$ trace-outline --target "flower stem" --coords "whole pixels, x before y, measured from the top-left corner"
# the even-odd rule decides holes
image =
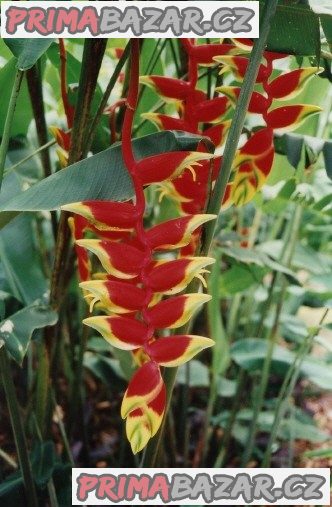
[[[38,507],[38,501],[34,482],[32,474],[31,464],[29,458],[27,444],[15,389],[9,362],[9,359],[6,351],[4,342],[0,341],[0,368],[3,386],[10,416],[20,467],[23,477],[26,494],[27,507]]]
[[[277,437],[280,424],[286,412],[290,397],[291,396],[299,376],[301,366],[305,357],[309,352],[314,338],[317,334],[330,309],[326,309],[317,327],[314,327],[304,340],[299,349],[296,358],[289,368],[280,389],[277,402],[273,424],[271,430],[269,439],[262,463],[262,467],[269,467],[274,443]]]
[[[262,57],[264,52],[271,21],[277,6],[278,0],[270,0],[264,7],[260,29],[260,38],[255,40],[248,67],[243,83],[226,143],[222,166],[215,184],[214,190],[208,206],[207,213],[215,214],[219,214],[220,210],[220,205],[225,192],[228,181],[231,174],[232,165],[244,123],[250,99],[253,91]],[[156,461],[161,441],[163,437],[164,423],[155,437],[149,441],[144,466],[149,467],[155,466]],[[164,380],[167,392],[167,399],[166,414],[169,408],[172,394],[176,378],[177,368],[167,368],[164,375]],[[201,253],[203,255],[207,255],[213,238],[216,225],[216,221],[211,221],[204,227],[204,235]]]
[[[278,0],[271,0],[265,4],[260,25],[260,37],[255,40],[251,54],[247,70],[243,83],[235,110],[234,115],[226,142],[223,160],[208,207],[207,213],[218,214],[220,210],[221,203],[231,174],[233,162],[246,116],[250,100],[255,84],[259,68],[263,55],[270,28],[271,21],[277,8]],[[216,225],[216,221],[210,221],[205,227],[205,232],[203,252],[204,255],[208,253],[213,238]]]
[[[284,283],[280,292],[275,314],[274,323],[268,338],[268,348],[263,363],[261,380],[258,389],[257,395],[255,398],[253,415],[251,421],[247,443],[244,452],[242,460],[242,466],[246,466],[251,458],[253,452],[257,430],[258,417],[264,403],[264,398],[268,384],[274,349],[276,342],[280,317],[284,301],[285,287]],[[296,243],[299,228],[301,223],[302,209],[300,205],[296,205],[284,242],[284,247],[280,262],[288,267],[290,266]],[[280,273],[274,275],[271,287],[275,286],[280,277]],[[269,304],[273,301],[271,300]]]

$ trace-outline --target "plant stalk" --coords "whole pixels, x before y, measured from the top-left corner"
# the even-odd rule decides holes
[[[274,323],[268,337],[268,347],[266,355],[264,359],[261,379],[255,399],[253,416],[250,424],[248,440],[244,452],[242,460],[242,466],[246,466],[250,460],[253,452],[257,432],[258,418],[264,403],[264,399],[268,383],[272,361],[274,348],[276,343],[280,317],[283,305],[286,285],[283,283],[276,309]],[[292,257],[295,249],[298,232],[301,223],[302,209],[300,205],[296,205],[284,242],[284,248],[281,257],[281,263],[290,268]],[[273,280],[271,287],[275,286],[281,275],[274,273]],[[272,292],[271,294],[271,303],[272,301]]]
[[[225,149],[223,160],[207,210],[207,213],[215,214],[219,215],[221,202],[226,190],[227,185],[231,174],[232,166],[248,108],[249,103],[255,84],[259,68],[263,55],[270,27],[271,21],[277,6],[278,0],[270,0],[264,7],[260,29],[260,38],[255,40],[247,70],[235,110],[234,116],[227,139]],[[164,423],[155,437],[149,442],[146,454],[145,466],[152,467],[155,465],[161,441],[163,437]],[[167,393],[167,398],[166,415],[169,408],[172,394],[176,378],[177,368],[166,368],[164,377]],[[215,221],[211,221],[205,226],[201,255],[207,255],[213,238],[216,225]]]
[[[101,101],[92,121],[91,125],[86,137],[86,146],[84,152],[85,156],[89,151],[95,135],[98,124],[112,92],[122,69],[124,65],[128,58],[129,54],[130,44],[128,43],[125,48],[123,53],[116,66],[108,84]]]
[[[17,397],[10,367],[9,359],[6,351],[4,342],[0,341],[0,368],[3,386],[10,416],[20,467],[23,477],[26,494],[26,499],[28,507],[38,507],[38,502],[35,485],[33,478],[23,423],[21,417]]]
[[[271,459],[273,446],[276,439],[281,422],[286,412],[290,397],[294,389],[300,374],[300,369],[304,359],[309,352],[314,338],[317,334],[330,309],[326,309],[317,327],[314,327],[303,342],[298,351],[297,357],[288,370],[279,392],[275,413],[274,421],[272,426],[269,439],[262,463],[262,467],[269,467]]]

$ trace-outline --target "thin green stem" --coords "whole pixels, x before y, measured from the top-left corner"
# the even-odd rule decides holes
[[[246,116],[250,99],[254,88],[259,68],[263,55],[272,19],[275,13],[278,2],[278,0],[271,0],[265,4],[260,25],[260,37],[256,39],[252,50],[247,70],[240,93],[225,146],[225,149],[222,163],[208,207],[207,213],[218,214],[220,210],[220,206],[231,174],[233,162],[236,152]],[[205,246],[203,249],[203,254],[207,253],[210,247],[214,234],[216,225],[216,221],[210,221],[205,228]]]
[[[244,452],[241,465],[246,466],[250,460],[253,452],[257,430],[259,415],[264,403],[264,399],[269,380],[274,348],[276,343],[280,317],[283,305],[286,286],[285,281],[280,292],[275,314],[274,322],[268,338],[268,346],[262,369],[262,373],[260,382],[254,402],[253,414],[250,425],[248,439]],[[300,205],[296,205],[293,215],[290,221],[288,230],[284,242],[284,248],[281,257],[281,262],[288,267],[290,266],[294,251],[301,222],[302,214],[302,209]],[[275,286],[280,277],[280,274],[275,273],[271,285],[272,288],[271,297],[267,299],[272,303],[272,295]]]
[[[26,494],[26,499],[28,507],[38,507],[38,502],[35,485],[33,478],[23,423],[21,418],[20,411],[12,375],[10,368],[9,359],[6,351],[4,342],[0,341],[0,368],[3,386],[10,416],[21,472],[23,477]]]
[[[250,99],[253,91],[268,35],[271,21],[277,6],[278,0],[270,0],[270,2],[265,4],[260,29],[260,38],[256,39],[253,48],[247,70],[235,110],[234,116],[227,139],[225,149],[222,166],[215,184],[214,190],[209,203],[207,213],[219,214],[220,210],[220,205],[226,189],[231,173],[233,162],[243,127]],[[163,435],[164,423],[156,436],[150,441],[146,455],[147,466],[154,466]],[[167,368],[165,372],[164,380],[167,392],[167,401],[166,414],[169,407],[177,373],[177,368]],[[210,221],[204,230],[204,235],[201,253],[205,256],[209,251],[213,238],[216,225],[215,221]]]
[[[236,416],[239,408],[245,382],[246,378],[247,378],[245,370],[241,369],[238,375],[237,382],[237,387],[233,402],[233,404],[230,415],[227,421],[227,423],[221,444],[220,449],[214,464],[214,468],[218,468],[224,466],[225,459],[228,453],[229,447],[231,440],[233,427],[236,420]]]
[[[0,189],[1,189],[4,172],[5,162],[8,149],[12,124],[17,101],[24,73],[23,71],[17,69],[14,82],[8,107],[7,114],[5,121],[2,139],[0,147]]]
[[[326,309],[317,327],[314,327],[303,342],[299,349],[295,360],[289,368],[283,382],[279,392],[277,403],[275,410],[274,421],[271,430],[269,439],[262,463],[262,467],[269,467],[271,459],[273,447],[276,440],[280,424],[285,415],[290,398],[300,374],[300,370],[304,359],[309,352],[311,348],[314,337],[316,336],[330,309]]]

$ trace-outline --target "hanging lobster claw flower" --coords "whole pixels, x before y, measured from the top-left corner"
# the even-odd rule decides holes
[[[160,130],[178,130],[189,131],[189,125],[184,120],[177,118],[172,117],[164,114],[154,113],[141,113],[141,117],[150,121],[156,125]]]
[[[92,311],[94,304],[99,301],[108,311],[121,314],[124,313],[134,312],[142,309],[144,305],[146,297],[146,294],[144,290],[131,284],[123,282],[98,280],[90,280],[79,284],[82,289],[88,291],[88,296],[85,297],[90,301],[90,311]]]
[[[248,65],[249,61],[247,57],[241,56],[235,56],[228,55],[224,56],[218,56],[214,58],[215,61],[224,65],[219,73],[222,74],[230,69],[234,74],[238,80],[242,80],[244,78]],[[260,83],[266,80],[269,76],[269,69],[265,65],[261,64],[259,68],[258,74],[256,79],[256,83]]]
[[[226,137],[230,127],[231,121],[232,120],[226,120],[219,124],[214,125],[205,129],[203,133],[203,135],[210,138],[216,148],[224,144]]]
[[[193,115],[195,120],[204,123],[213,123],[220,120],[229,108],[229,102],[227,97],[215,97],[217,98],[202,101],[196,105]]]
[[[137,220],[137,212],[134,205],[126,202],[100,201],[84,201],[65,205],[61,207],[62,210],[78,214],[86,218],[96,228],[103,231],[128,231],[133,229]]]
[[[280,107],[272,110],[267,114],[267,122],[269,126],[273,129],[277,129],[281,132],[285,132],[296,128],[302,124],[305,119],[313,114],[320,112],[323,109],[314,105],[301,104],[297,105],[292,105]]]
[[[147,326],[144,323],[132,318],[117,316],[93,316],[83,320],[83,323],[99,332],[108,343],[117,348],[124,350],[133,350],[142,346],[149,338]]]
[[[192,294],[188,294],[177,296],[164,300],[149,308],[147,312],[147,317],[149,321],[155,328],[160,329],[166,328],[170,329],[174,329],[182,326],[188,322],[196,311],[205,303],[211,299],[211,296],[207,294],[198,294],[194,293]]]
[[[180,248],[186,245],[190,242],[192,234],[196,229],[206,222],[214,219],[218,216],[210,214],[200,214],[196,215],[186,216],[167,221],[153,227],[147,231],[147,240],[151,249],[158,250],[170,250]]]
[[[121,416],[124,420],[133,410],[140,408],[144,411],[147,404],[151,403],[159,394],[163,387],[163,381],[158,364],[152,361],[146,363],[137,370],[132,378],[124,395],[121,407]]]
[[[184,258],[168,261],[157,261],[155,265],[147,272],[146,281],[149,287],[155,292],[159,292],[168,295],[175,294],[184,290],[194,277],[201,279],[202,283],[205,283],[201,275],[204,271],[205,267],[214,263],[215,259],[208,257],[193,257],[191,258]]]
[[[254,91],[251,97],[248,108],[248,112],[258,114],[264,114],[267,109],[269,104],[267,98],[260,93]],[[235,107],[237,101],[240,93],[241,88],[233,86],[220,86],[214,90],[224,94],[230,100],[233,107]]]
[[[187,362],[204,349],[214,345],[214,341],[206,337],[191,335],[175,335],[170,337],[160,338],[150,344],[146,348],[147,352],[152,360],[162,366],[171,367],[177,367]]]
[[[85,248],[93,253],[97,256],[107,273],[119,278],[126,279],[135,278],[139,273],[144,261],[144,253],[138,249],[127,244],[110,241],[94,239],[83,239],[76,241],[76,244],[81,247]]]
[[[200,161],[213,159],[213,154],[200,152],[188,151],[179,151],[177,152],[170,152],[152,156],[143,159],[138,162],[136,168],[138,176],[139,175],[143,185],[148,185],[152,183],[160,182],[174,179],[181,175],[186,168],[193,172],[193,177],[195,180],[195,173],[194,166],[200,166]]]
[[[140,83],[146,85],[152,89],[158,94],[162,96],[166,99],[171,99],[184,100],[187,96],[190,91],[189,83],[183,80],[162,76],[154,75],[149,76],[140,76]]]
[[[323,71],[325,69],[321,68],[317,69],[316,67],[310,67],[304,68],[296,69],[292,71],[283,73],[279,76],[269,83],[268,87],[270,96],[275,99],[281,99],[283,100],[292,98],[299,94],[303,89],[308,80],[316,74]]]
[[[164,384],[156,398],[146,405],[143,410],[138,408],[129,413],[126,419],[126,434],[131,446],[133,454],[140,452],[147,444],[150,439],[156,434],[162,422],[166,405],[166,390]]]
[[[91,268],[91,264],[87,253],[85,249],[79,246],[75,242],[75,249],[77,257],[78,269],[79,277],[80,281],[85,281],[90,278]],[[82,217],[78,215],[74,215],[73,217],[69,217],[68,222],[73,238],[76,240],[82,239],[87,225],[87,221]]]

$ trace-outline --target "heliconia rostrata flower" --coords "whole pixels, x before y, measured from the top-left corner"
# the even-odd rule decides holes
[[[139,82],[139,48],[137,40],[132,40],[130,79],[122,136],[122,152],[124,162],[131,176],[135,192],[134,200],[125,202],[97,201],[76,202],[63,206],[63,210],[73,213],[70,223],[75,241],[82,289],[91,311],[96,308],[99,314],[86,318],[84,323],[99,332],[111,346],[131,352],[139,366],[130,383],[122,401],[121,415],[126,421],[126,432],[134,454],[142,450],[159,429],[165,412],[166,402],[166,391],[161,372],[161,367],[177,367],[190,360],[193,356],[214,343],[210,338],[182,333],[170,335],[166,331],[180,328],[188,322],[194,314],[211,297],[202,293],[182,293],[193,279],[197,278],[205,284],[203,275],[215,259],[193,255],[181,256],[181,250],[191,242],[192,237],[206,221],[214,220],[217,216],[204,213],[193,213],[161,223],[149,228],[144,227],[145,201],[144,187],[154,184],[160,185],[178,178],[187,173],[194,182],[203,163],[210,163],[212,155],[203,150],[170,152],[136,160],[133,153],[131,137],[133,119],[137,101]],[[92,274],[89,254],[94,254],[104,271]]]
[[[200,237],[201,225],[217,217],[205,213],[207,201],[222,164],[222,155],[212,157],[201,142],[196,151],[171,152],[136,160],[133,154],[131,139],[132,125],[137,102],[139,82],[152,88],[168,102],[175,102],[179,117],[156,113],[145,113],[144,117],[155,123],[161,129],[181,130],[210,138],[217,149],[223,146],[231,123],[230,114],[238,99],[240,86],[218,85],[212,98],[198,88],[199,66],[221,65],[221,75],[233,74],[237,82],[241,82],[247,69],[252,43],[250,39],[233,39],[231,43],[198,44],[188,39],[181,39],[188,61],[188,78],[184,80],[161,76],[139,76],[139,48],[137,39],[132,39],[130,81],[122,132],[122,150],[124,162],[131,176],[135,192],[134,200],[126,202],[96,201],[77,202],[63,206],[63,210],[73,213],[70,223],[75,241],[81,286],[91,311],[97,307],[99,314],[85,319],[84,323],[99,332],[111,346],[131,352],[139,366],[130,383],[122,401],[121,414],[126,421],[126,432],[134,454],[142,450],[159,429],[165,412],[166,402],[166,391],[160,368],[180,366],[202,350],[213,345],[213,340],[200,336],[182,334],[168,335],[167,331],[182,327],[211,296],[201,293],[183,293],[195,276],[205,284],[203,276],[208,266],[214,262],[213,258],[195,256]],[[252,133],[237,151],[234,162],[232,179],[227,187],[222,205],[247,203],[263,185],[272,168],[274,154],[273,133],[294,129],[308,116],[320,110],[318,107],[304,104],[272,107],[273,100],[287,100],[299,93],[309,78],[315,74],[316,69],[306,68],[289,71],[271,79],[274,60],[288,56],[266,51],[257,76],[260,88],[251,95],[248,112],[261,116],[262,125]],[[181,216],[146,229],[144,225],[145,203],[144,187],[157,184],[162,196],[166,194],[177,202]],[[57,128],[54,133],[60,147],[67,153],[71,137]],[[95,255],[104,271],[91,274],[90,253]],[[66,113],[71,115],[67,103]],[[84,237],[89,230],[89,238]]]

